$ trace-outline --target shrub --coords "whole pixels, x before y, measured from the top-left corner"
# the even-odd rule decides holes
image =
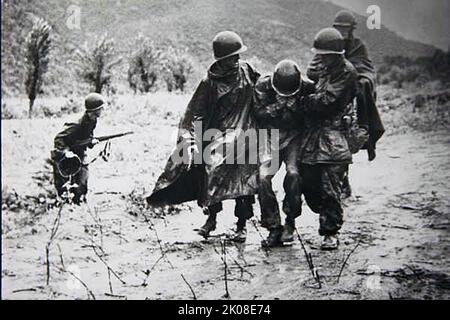
[[[49,56],[51,45],[50,33],[52,28],[44,19],[39,18],[35,22],[25,41],[26,49],[25,57],[26,65],[26,75],[25,84],[29,102],[29,117],[31,117],[34,102],[38,94],[40,93],[44,74],[48,71]]]
[[[112,70],[123,60],[116,53],[114,40],[107,38],[106,34],[94,41],[94,45],[90,47],[86,44],[80,49],[75,51],[74,58],[72,62],[75,67],[75,71],[80,78],[94,88],[94,92],[101,93],[104,88],[111,89],[112,78],[113,76]]]
[[[185,90],[186,84],[193,71],[193,63],[190,56],[188,54],[186,49],[176,49],[170,46],[164,51],[162,58],[162,63],[164,78],[167,88],[168,92],[179,90],[183,92]]]
[[[129,60],[128,77],[129,86],[133,89],[135,93],[138,91],[142,93],[148,93],[155,86],[159,73],[158,68],[160,64],[161,55],[161,51],[157,49],[153,42],[149,39],[140,34],[135,40],[133,47],[136,49],[131,53]]]

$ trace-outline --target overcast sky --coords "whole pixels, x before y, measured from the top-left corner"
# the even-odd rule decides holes
[[[385,26],[406,38],[434,45],[447,51],[450,45],[450,24],[449,20],[450,10],[450,0],[327,0],[347,8],[366,16],[366,10],[369,5],[378,5],[381,10],[381,21]]]

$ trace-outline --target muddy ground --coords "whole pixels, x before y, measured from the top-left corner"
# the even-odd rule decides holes
[[[187,97],[175,96],[164,100],[164,108],[156,108],[159,102],[138,101],[131,109],[120,98],[114,102],[115,111],[106,116],[97,130],[99,134],[134,129],[135,134],[114,142],[110,162],[97,161],[91,165],[89,205],[62,208],[60,225],[49,249],[50,273],[47,272],[46,246],[49,241],[53,223],[59,212],[57,208],[38,210],[24,209],[24,203],[33,199],[45,205],[51,204],[46,178],[49,172],[44,165],[50,149],[52,137],[61,127],[63,119],[3,120],[2,128],[2,299],[193,299],[266,299],[450,299],[449,243],[450,211],[450,137],[446,129],[425,134],[412,131],[384,136],[379,145],[377,159],[369,164],[365,151],[357,155],[351,168],[351,179],[354,195],[345,205],[345,223],[340,234],[341,246],[337,252],[319,251],[318,217],[305,206],[303,214],[298,220],[298,229],[319,276],[314,279],[299,241],[290,246],[263,251],[259,242],[268,234],[258,225],[259,207],[255,206],[256,217],[248,225],[247,243],[237,245],[224,241],[224,236],[235,222],[232,203],[227,202],[213,237],[205,241],[193,230],[202,224],[205,218],[194,203],[164,213],[146,210],[139,207],[141,196],[151,190],[173,145],[174,132],[181,110],[173,105],[183,105]],[[283,196],[282,183],[284,172],[280,171],[274,182],[280,202]],[[20,202],[16,207],[4,204],[9,196]],[[99,148],[91,151],[91,158],[99,152]],[[221,244],[225,244],[225,256]]]

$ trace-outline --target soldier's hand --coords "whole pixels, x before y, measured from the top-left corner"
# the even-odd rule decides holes
[[[94,138],[95,139],[92,139],[88,146],[91,150],[95,145],[99,144],[100,141],[99,140]]]
[[[190,170],[192,168],[193,164],[194,154],[199,152],[198,148],[196,144],[192,144],[194,145],[189,146],[187,150],[188,150],[188,166],[187,170]]]
[[[270,106],[271,107],[267,108],[267,111],[271,118],[272,116],[273,118],[277,116],[278,114],[278,109],[276,107]]]
[[[65,158],[73,158],[77,156],[72,152],[73,151],[68,150],[64,153]]]
[[[306,112],[306,105],[307,97],[305,96],[300,96],[297,101],[297,112],[302,113]]]

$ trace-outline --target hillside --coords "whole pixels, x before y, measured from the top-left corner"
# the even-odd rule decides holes
[[[124,0],[96,1],[81,0],[77,2],[81,9],[81,30],[69,30],[66,25],[67,9],[74,2],[70,0],[49,0],[37,2],[8,0],[3,2],[2,23],[3,30],[2,37],[2,57],[3,67],[2,75],[6,75],[4,82],[7,86],[17,86],[21,78],[19,46],[23,43],[24,29],[28,28],[31,17],[28,13],[43,17],[50,21],[58,35],[58,49],[55,60],[56,69],[51,76],[57,82],[62,78],[67,78],[67,57],[72,49],[97,35],[106,32],[117,41],[119,50],[124,51],[130,50],[130,39],[141,32],[159,42],[188,47],[199,64],[208,64],[211,60],[211,40],[218,31],[225,29],[234,30],[241,34],[250,49],[246,58],[256,57],[265,65],[270,65],[283,58],[289,57],[299,61],[303,67],[311,57],[310,48],[315,33],[321,28],[329,25],[340,8],[331,3],[311,0],[256,0],[252,1],[222,0],[183,0],[165,1],[161,0],[143,1]],[[433,47],[406,40],[384,28],[380,30],[367,30],[363,16],[358,16],[359,26],[357,32],[367,43],[374,61],[380,62],[384,56],[398,55],[412,57],[430,55],[435,51]]]

